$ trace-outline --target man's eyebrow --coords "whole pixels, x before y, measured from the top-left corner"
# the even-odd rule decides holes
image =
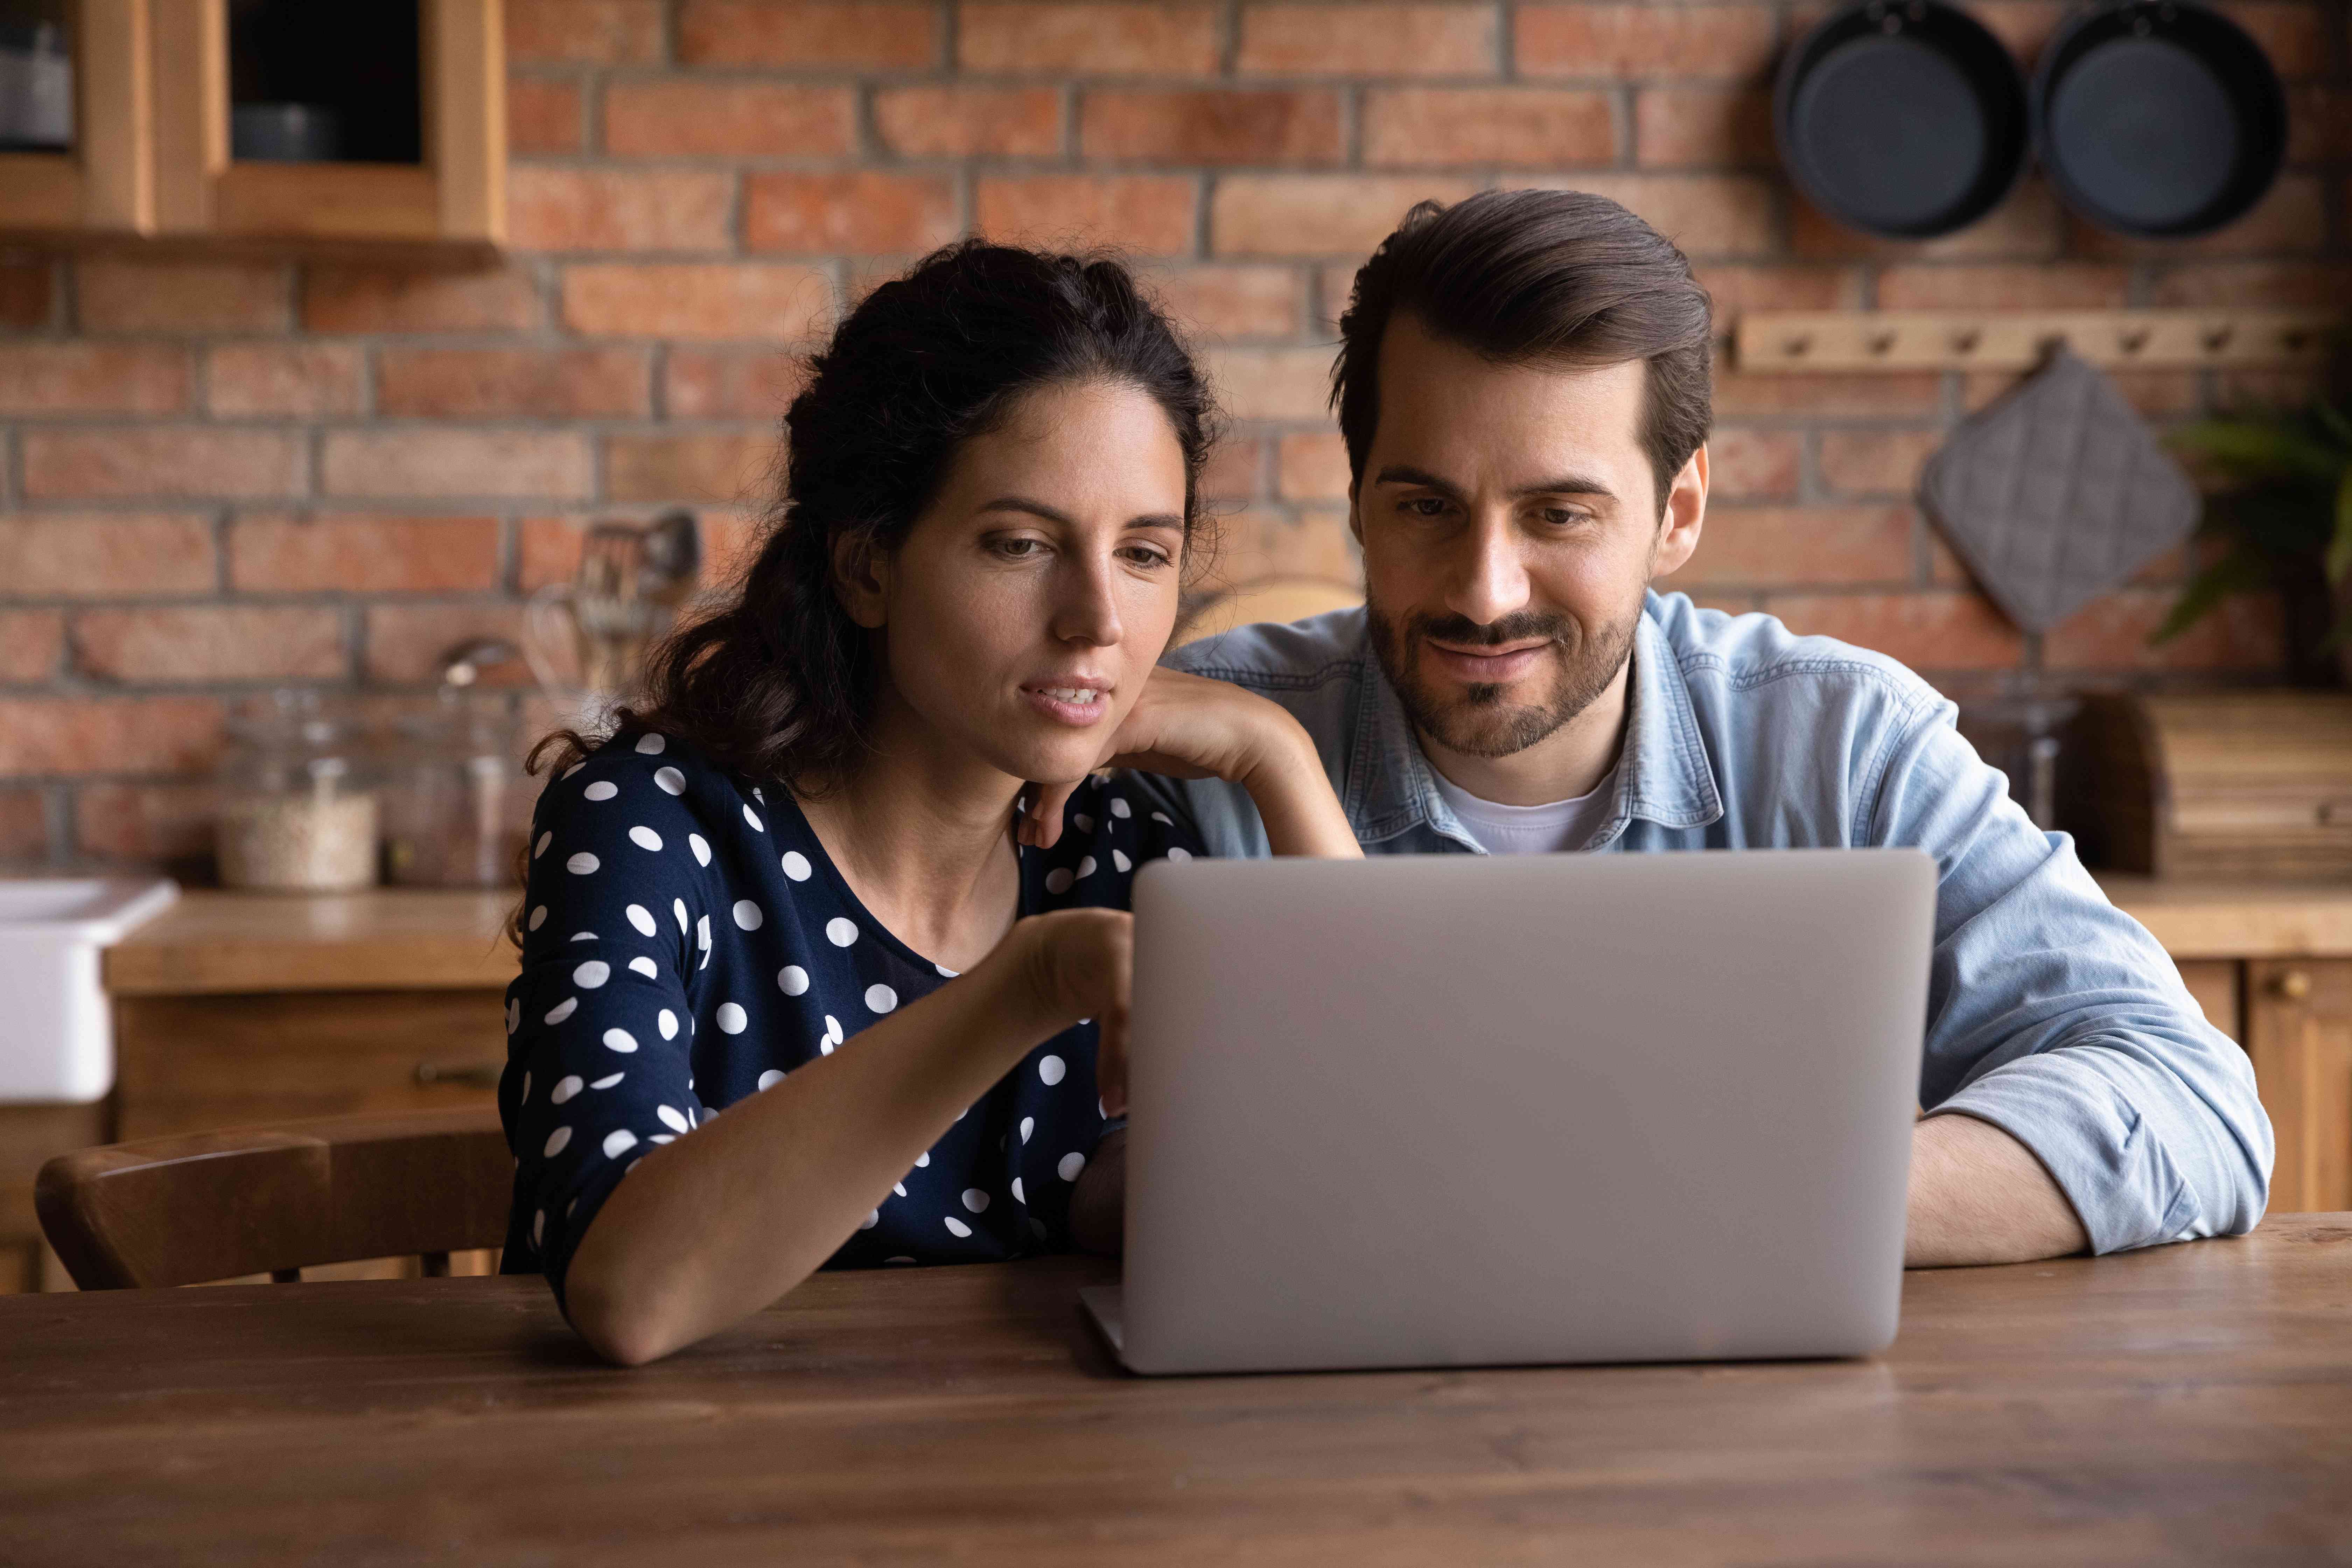
[[[1603,481],[1588,476],[1567,474],[1517,488],[1511,493],[1514,500],[1541,495],[1583,495],[1615,500],[1615,492]],[[1435,475],[1404,465],[1385,466],[1375,477],[1375,484],[1402,484],[1429,489],[1454,499],[1460,499],[1463,493],[1459,487]]]

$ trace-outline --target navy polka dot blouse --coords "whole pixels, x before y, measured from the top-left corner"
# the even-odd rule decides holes
[[[636,1161],[822,1055],[854,1047],[858,1031],[954,978],[875,922],[837,873],[787,790],[765,791],[706,762],[684,743],[651,732],[623,735],[547,785],[533,823],[520,973],[506,994],[509,1051],[498,1101],[518,1168],[504,1264],[507,1273],[543,1272],[560,1293],[571,1255],[599,1207]],[[955,1122],[830,1259],[827,1267],[991,1260],[1067,1247],[1072,1186],[1107,1128],[1095,1087],[1096,1027],[1086,1023],[1043,1043]],[[1128,908],[1135,866],[1154,857],[1186,858],[1198,847],[1118,778],[1088,781],[1069,801],[1063,839],[1051,850],[1021,849],[1020,914],[1082,906]]]

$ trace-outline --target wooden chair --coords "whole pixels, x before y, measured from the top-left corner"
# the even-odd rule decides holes
[[[500,1247],[505,1237],[514,1167],[494,1108],[350,1116],[148,1140],[82,1150],[49,1160],[36,1180],[36,1210],[51,1246],[82,1289],[151,1288],[197,1283],[265,1272],[282,1283],[299,1280],[302,1267],[368,1258],[418,1256],[427,1277],[447,1276],[451,1251]]]

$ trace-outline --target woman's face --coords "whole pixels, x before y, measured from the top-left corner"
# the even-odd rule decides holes
[[[1165,648],[1178,613],[1185,502],[1185,458],[1168,417],[1150,395],[1125,383],[1096,381],[1040,388],[1019,400],[999,429],[968,439],[953,459],[941,490],[895,552],[846,573],[851,614],[881,635],[890,689],[882,695],[886,732],[895,706],[931,732],[1015,780],[1074,782],[1094,766]]]

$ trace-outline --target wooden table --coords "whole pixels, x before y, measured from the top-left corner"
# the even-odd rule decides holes
[[[1873,1361],[1139,1380],[1119,1373],[1076,1313],[1074,1289],[1112,1272],[1090,1259],[818,1277],[738,1331],[655,1366],[625,1373],[596,1364],[564,1328],[538,1281],[488,1278],[0,1299],[0,1563],[156,1561],[791,1563],[1462,1564],[1500,1563],[2276,1563],[2339,1560],[2352,1544],[2352,1214],[2277,1217],[2253,1237],[2093,1259],[1909,1275],[1898,1343]]]

